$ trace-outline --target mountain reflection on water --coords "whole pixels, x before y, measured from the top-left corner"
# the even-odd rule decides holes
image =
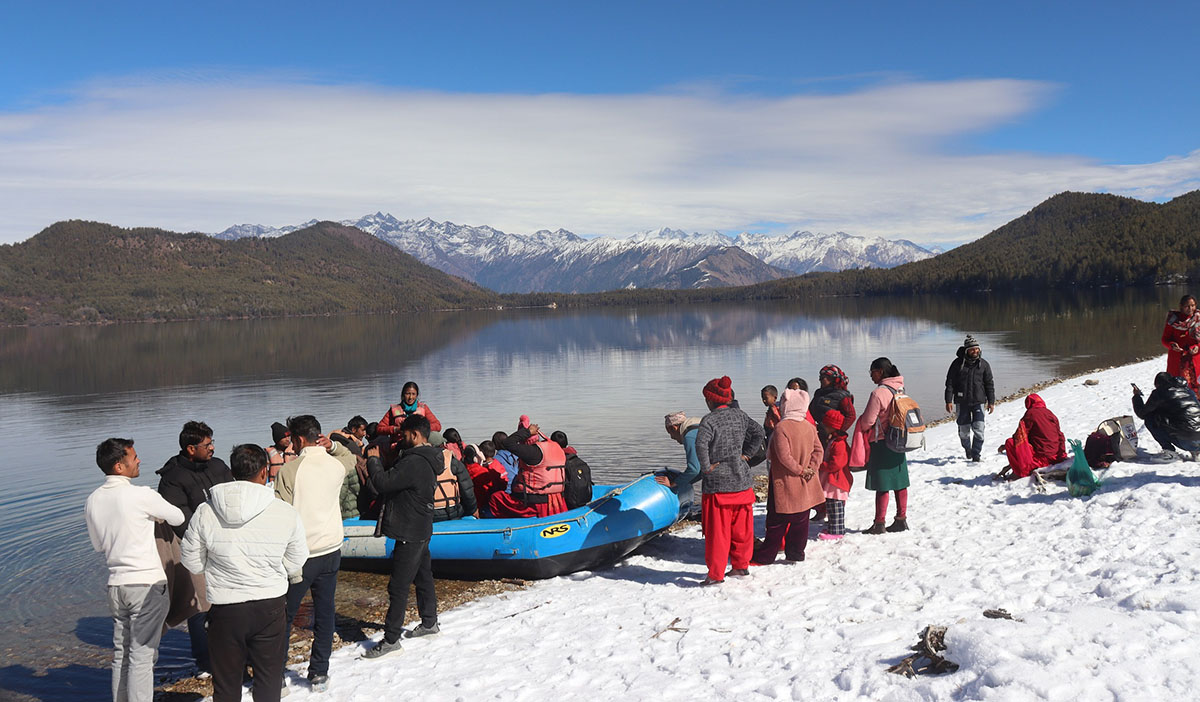
[[[1050,293],[1044,296],[969,295],[960,297],[824,298],[798,302],[667,307],[492,311],[429,314],[418,316],[358,316],[0,329],[0,393],[89,395],[250,379],[286,377],[316,379],[383,374],[459,343],[477,353],[489,353],[503,366],[514,357],[612,349],[640,351],[698,346],[737,347],[776,340],[781,335],[834,350],[839,345],[869,340],[884,354],[900,355],[890,347],[914,333],[935,324],[976,332],[994,332],[1001,343],[1038,358],[1068,365],[1064,373],[1092,368],[1085,359],[1126,359],[1156,351],[1160,325],[1179,294],[1175,288]]]
[[[0,474],[0,599],[0,652],[10,663],[0,670],[0,698],[47,692],[65,684],[107,696],[93,672],[105,666],[109,625],[103,600],[104,564],[88,543],[82,517],[83,501],[102,479],[94,464],[94,446],[109,435],[133,437],[143,462],[139,485],[156,485],[155,470],[177,450],[178,427],[191,418],[209,422],[222,457],[238,442],[268,442],[270,424],[293,414],[314,412],[329,430],[357,413],[378,420],[406,380],[415,379],[436,414],[470,441],[481,441],[497,429],[511,430],[520,414],[528,413],[547,430],[562,429],[602,481],[625,479],[667,465],[682,466],[682,450],[662,431],[662,415],[669,411],[704,412],[699,388],[711,377],[730,374],[744,410],[760,419],[759,387],[799,375],[815,386],[817,370],[830,361],[844,367],[860,405],[871,388],[865,371],[872,358],[886,354],[902,368],[908,388],[932,420],[941,416],[944,373],[965,333],[977,335],[995,371],[998,394],[1004,395],[1035,383],[1157,353],[1164,317],[1183,291],[1161,288],[1018,296],[974,294],[961,297],[849,298],[714,305],[438,313],[413,316],[358,316],[48,328],[0,329]],[[162,666],[186,662],[186,637],[172,636],[164,646]],[[988,446],[1013,430],[988,424]],[[35,673],[49,665],[68,671],[43,679]]]

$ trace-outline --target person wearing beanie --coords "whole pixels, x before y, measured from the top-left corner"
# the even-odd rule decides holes
[[[984,409],[990,414],[994,411],[995,395],[992,370],[987,360],[983,359],[979,342],[972,335],[968,334],[948,370],[945,383],[945,395],[946,411],[955,415],[959,437],[967,459],[979,463],[984,443]]]
[[[290,434],[286,426],[279,422],[274,422],[271,426],[273,444],[269,447],[265,447],[268,458],[268,487],[272,487],[280,469],[287,462],[297,457],[297,453],[293,450]]]
[[[704,585],[721,583],[727,575],[744,576],[750,574],[748,569],[753,553],[753,519],[752,506],[755,500],[748,458],[758,452],[764,440],[763,427],[741,410],[730,405],[733,395],[730,377],[725,376],[709,381],[701,391],[710,412],[701,420],[696,436],[696,453],[701,467],[702,483],[702,524],[705,540],[705,558],[708,570]],[[732,569],[726,574],[725,567],[732,559]]]
[[[840,540],[845,534],[845,504],[853,483],[852,474],[849,470],[849,453],[846,428],[853,422],[853,414],[849,419],[837,409],[827,409],[822,416],[821,427],[826,437],[824,456],[819,472],[821,484],[824,492],[827,518],[825,530],[818,537],[823,540]]]

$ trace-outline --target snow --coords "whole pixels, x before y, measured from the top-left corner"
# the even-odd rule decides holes
[[[723,248],[735,246],[771,265],[798,273],[868,267],[889,267],[930,257],[931,253],[909,242],[854,236],[841,232],[822,234],[800,231],[785,235],[772,235],[743,233],[732,239],[716,231],[701,233],[663,227],[638,233],[626,238],[602,236],[586,240],[567,230],[540,230],[531,234],[507,233],[488,226],[472,226],[432,220],[400,220],[389,214],[378,212],[355,220],[343,220],[341,224],[357,227],[416,257],[426,264],[446,270],[448,259],[469,262],[468,269],[502,261],[518,266],[541,257],[548,251],[554,251],[556,260],[565,263],[591,260],[596,265],[632,251],[649,257],[668,250],[694,251],[708,247]],[[214,236],[223,239],[250,237],[277,237],[316,223],[312,220],[305,224],[279,228],[246,224],[232,227]]]
[[[1028,481],[993,483],[989,477],[1005,464],[994,448],[1011,434],[1025,408],[1019,400],[1001,404],[987,420],[987,451],[980,465],[964,461],[953,423],[930,428],[927,450],[910,455],[909,532],[871,536],[854,533],[837,542],[809,540],[806,562],[754,568],[750,577],[699,588],[704,572],[702,537],[696,525],[658,538],[615,567],[535,583],[523,591],[486,598],[441,614],[441,635],[405,642],[403,654],[376,662],[358,659],[365,646],[350,645],[333,653],[329,692],[318,696],[293,674],[289,700],[375,700],[395,697],[429,700],[652,699],[1039,700],[1187,699],[1200,676],[1196,646],[1200,607],[1200,465],[1161,454],[1144,429],[1136,462],[1114,464],[1090,499],[1071,498],[1060,483],[1039,494]],[[1107,417],[1131,414],[1129,382],[1151,388],[1154,373],[1166,367],[1163,358],[1088,375],[1100,383],[1091,387],[1074,378],[1040,392],[1070,438],[1082,439]],[[956,673],[910,679],[887,673],[929,624],[948,626],[946,658],[962,666]],[[870,526],[874,499],[858,482],[847,505],[847,525],[852,531]],[[985,619],[982,611],[1004,607],[1016,620]],[[763,505],[756,505],[756,532],[762,534]]]

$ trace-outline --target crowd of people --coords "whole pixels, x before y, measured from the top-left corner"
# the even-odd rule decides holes
[[[179,433],[179,451],[160,468],[158,491],[131,484],[141,470],[133,439],[111,438],[97,446],[96,461],[107,479],[88,499],[85,512],[90,539],[107,561],[110,610],[114,620],[113,698],[117,700],[151,700],[158,643],[165,628],[186,621],[196,667],[213,678],[214,700],[240,700],[247,664],[253,669],[253,698],[258,702],[280,699],[291,625],[306,594],[311,597],[313,638],[306,677],[315,691],[327,688],[335,625],[335,599],[346,518],[376,520],[378,533],[394,540],[383,641],[363,656],[372,660],[401,650],[400,639],[439,633],[429,545],[433,522],[464,518],[551,516],[591,501],[591,469],[560,430],[547,436],[525,415],[511,434],[499,431],[477,445],[465,442],[457,430],[443,427],[411,381],[378,423],[355,415],[341,428],[327,432],[313,415],[297,415],[271,425],[270,444],[234,446],[228,464],[215,454],[212,429],[204,422],[188,421]],[[403,628],[409,588],[415,587],[420,624]]]
[[[334,631],[334,605],[345,518],[376,520],[378,533],[394,540],[384,637],[363,656],[374,660],[401,651],[401,639],[440,633],[429,546],[433,522],[453,519],[546,517],[587,504],[591,497],[591,471],[560,430],[547,436],[525,415],[512,433],[498,431],[479,444],[466,443],[455,428],[444,428],[411,381],[378,423],[355,415],[340,429],[324,432],[316,417],[301,414],[271,425],[271,444],[235,446],[228,465],[214,454],[213,432],[204,422],[188,421],[179,434],[180,451],[160,468],[158,491],[131,484],[141,471],[133,440],[112,437],[98,445],[95,460],[107,479],[86,501],[86,520],[93,547],[104,553],[109,571],[108,600],[114,623],[113,696],[115,700],[152,700],[156,650],[165,627],[186,621],[197,666],[212,673],[215,701],[240,700],[246,665],[252,666],[255,702],[279,700],[291,624],[306,593],[311,595],[314,633],[307,674],[313,689],[326,689]],[[665,432],[685,449],[685,469],[655,475],[684,502],[698,482],[708,586],[748,575],[752,566],[804,560],[812,518],[825,524],[817,538],[832,541],[845,537],[845,505],[858,471],[875,500],[874,520],[864,533],[906,532],[909,479],[906,453],[887,442],[896,398],[905,394],[903,374],[887,357],[876,358],[868,368],[874,387],[859,414],[844,371],[833,363],[820,369],[815,392],[800,377],[790,379],[781,393],[773,384],[761,389],[764,421],[752,420],[737,403],[729,376],[711,379],[701,390],[708,412],[700,418],[678,411],[665,415]],[[1146,400],[1134,385],[1133,409],[1166,452],[1179,448],[1200,458],[1200,403],[1196,395],[1200,353],[1200,317],[1194,297],[1185,296],[1168,317],[1162,340],[1169,363]],[[977,340],[968,334],[946,374],[946,410],[954,417],[966,460],[981,461],[985,419],[996,403],[992,371]],[[1058,419],[1037,394],[1029,394],[1015,434],[999,447],[1009,464],[997,477],[1020,478],[1068,458]],[[752,466],[765,461],[768,480],[765,533],[754,539]],[[403,628],[410,585],[415,588],[420,624]],[[886,521],[892,495],[896,499],[893,522]]]

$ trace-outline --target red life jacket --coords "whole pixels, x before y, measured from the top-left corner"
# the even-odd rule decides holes
[[[454,475],[451,466],[453,455],[449,450],[442,450],[444,464],[442,469],[435,477],[435,487],[433,509],[447,509],[460,504],[460,497],[458,481]]]
[[[566,455],[563,449],[554,441],[541,441],[536,444],[542,455],[541,461],[535,465],[528,465],[523,460],[519,461],[518,472],[513,481],[511,492],[515,496],[542,496],[542,499],[526,500],[528,502],[540,502],[546,499],[545,496],[563,493],[567,476],[565,471]]]

